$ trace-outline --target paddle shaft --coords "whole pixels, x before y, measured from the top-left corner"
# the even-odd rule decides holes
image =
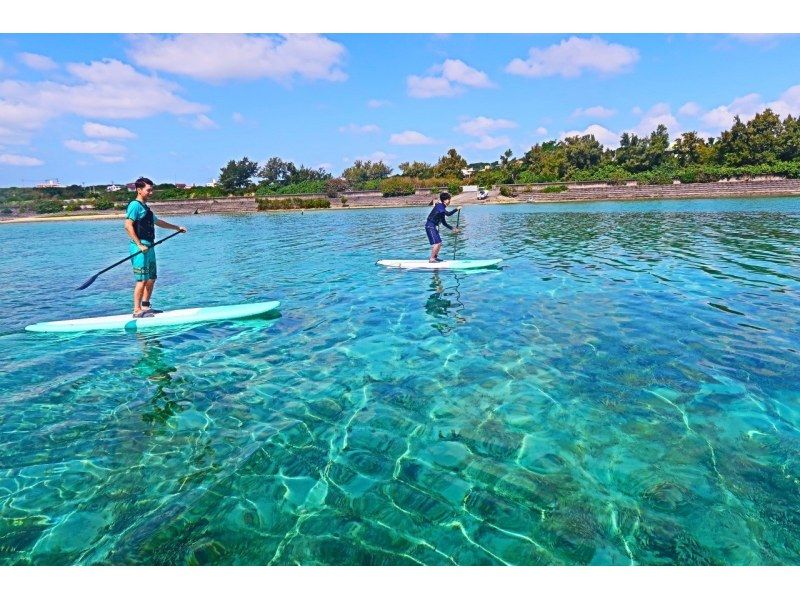
[[[141,250],[126,257],[112,265],[100,271],[91,277],[75,290],[82,290],[93,284],[97,277],[106,272],[140,254],[144,252]],[[176,232],[152,244],[148,249],[152,248],[181,233],[181,231],[176,231]]]
[[[457,214],[457,218],[456,227],[454,228],[458,229],[459,224],[460,220],[460,214],[461,210],[459,210]],[[453,258],[455,261],[456,253],[456,249],[457,243],[455,237],[453,241],[454,245],[454,254]]]

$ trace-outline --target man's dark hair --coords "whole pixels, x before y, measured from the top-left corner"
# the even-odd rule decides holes
[[[442,192],[439,196],[439,200],[442,201],[442,202],[448,200],[446,199],[451,199],[451,197],[450,193],[446,192]]]
[[[139,177],[135,182],[135,188],[137,189],[141,189],[145,187],[147,185],[154,186],[154,185],[153,181],[148,178],[144,177]]]

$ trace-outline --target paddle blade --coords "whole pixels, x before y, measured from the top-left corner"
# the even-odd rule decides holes
[[[86,280],[81,286],[77,287],[76,291],[77,290],[82,290],[93,284],[95,280],[96,280],[98,275],[93,275],[93,276]]]

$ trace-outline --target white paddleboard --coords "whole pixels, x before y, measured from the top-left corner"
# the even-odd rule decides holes
[[[44,322],[27,326],[25,330],[35,332],[78,332],[102,330],[120,330],[133,331],[158,327],[172,326],[202,322],[243,318],[258,315],[274,310],[280,305],[279,301],[266,302],[208,307],[200,307],[167,311],[156,314],[152,317],[140,318],[133,318],[131,314],[126,314],[100,317]]]
[[[428,269],[432,270],[447,269],[467,269],[486,268],[499,265],[503,259],[467,260],[446,260],[439,262],[432,263],[427,260],[379,260],[377,264],[383,266],[394,268],[413,269]]]

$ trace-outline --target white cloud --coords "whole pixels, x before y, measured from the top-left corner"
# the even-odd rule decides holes
[[[117,163],[125,160],[123,155],[126,150],[124,146],[108,142],[103,140],[95,141],[83,141],[71,139],[64,142],[64,146],[71,150],[79,153],[92,155],[98,161],[108,163]]]
[[[331,163],[325,162],[317,165],[313,168],[319,169],[323,169],[328,172],[332,171],[333,166]]]
[[[390,143],[397,145],[425,145],[434,143],[435,140],[416,131],[408,130],[401,133],[392,134],[390,137]]]
[[[512,144],[510,140],[507,136],[499,137],[495,137],[488,135],[482,135],[478,141],[467,145],[470,147],[485,150],[495,149],[499,147],[508,147]]]
[[[53,116],[52,112],[46,108],[33,105],[22,100],[7,101],[3,96],[2,90],[0,89],[0,141],[15,144],[27,144],[32,133]],[[0,83],[0,88],[4,84]]]
[[[548,134],[548,130],[544,127],[538,127],[535,131],[536,134],[540,136],[545,136]]]
[[[381,129],[377,125],[371,124],[363,125],[359,125],[352,123],[345,126],[339,127],[339,132],[343,133],[362,134],[378,133]]]
[[[106,141],[90,141],[68,140],[64,142],[65,147],[73,151],[93,155],[109,155],[121,153],[125,151],[125,147],[121,145],[116,144]]]
[[[578,117],[586,117],[600,119],[608,118],[617,113],[613,110],[599,105],[583,109],[580,108],[575,110],[571,115],[573,118]]]
[[[43,55],[24,52],[17,54],[17,57],[21,62],[30,68],[37,70],[44,71],[57,69],[58,67],[57,63],[49,57]]]
[[[193,128],[200,130],[207,130],[219,128],[217,123],[204,114],[198,114],[192,119],[187,122]]]
[[[409,96],[418,98],[447,97],[458,95],[465,92],[467,87],[480,88],[495,87],[484,72],[476,70],[460,60],[447,59],[440,65],[436,65],[429,70],[435,75],[441,73],[441,76],[422,76],[412,75],[407,77],[407,90]]]
[[[294,76],[309,80],[344,81],[348,77],[341,67],[346,53],[344,46],[320,35],[312,34],[268,35],[230,34],[182,34],[171,36],[148,35],[129,36],[131,46],[129,53],[133,61],[138,65],[156,70],[178,74],[209,82],[218,83],[231,80],[249,80],[267,78],[281,82],[289,82]]]
[[[564,132],[558,137],[563,140],[567,137],[590,135],[593,135],[595,139],[607,148],[613,148],[619,145],[619,135],[598,124],[593,124],[582,131],[575,130]]]
[[[500,129],[516,128],[517,123],[507,119],[494,119],[482,116],[469,120],[462,121],[455,129],[455,130],[471,136],[484,136],[493,131]]]
[[[471,87],[486,88],[495,86],[485,73],[468,66],[467,64],[460,60],[446,59],[443,64],[434,68],[434,72],[441,72],[443,78],[449,81],[462,84]]]
[[[750,120],[757,114],[769,108],[783,118],[790,116],[800,116],[800,85],[795,85],[782,92],[778,99],[770,102],[764,102],[758,93],[752,93],[734,99],[730,104],[718,106],[702,115],[701,120],[704,124],[718,131],[730,128],[734,121],[734,117],[738,115],[743,122]]]
[[[630,131],[640,136],[646,136],[653,132],[659,124],[665,125],[669,131],[673,133],[681,128],[680,124],[671,112],[669,105],[665,103],[658,103],[645,113],[639,123],[634,127]]]
[[[176,85],[153,76],[144,75],[129,65],[115,60],[104,60],[87,64],[75,63],[67,65],[67,72],[75,78],[75,82],[67,83],[52,81],[31,82],[12,80],[0,81],[0,129],[6,129],[19,138],[28,138],[32,132],[42,128],[49,120],[67,114],[73,114],[89,118],[143,118],[165,113],[178,115],[197,114],[207,110],[206,106],[190,102],[178,96]]]
[[[368,108],[375,109],[387,106],[391,104],[388,100],[370,99],[367,103]]]
[[[42,160],[32,157],[14,154],[0,154],[0,164],[15,166],[23,166],[27,167],[38,166],[45,164]]]
[[[683,116],[694,117],[701,113],[701,108],[699,104],[691,101],[686,103],[679,108],[678,113]]]
[[[86,136],[91,138],[120,139],[132,139],[138,137],[133,132],[125,128],[109,126],[91,122],[86,122],[83,126],[83,131]]]
[[[516,58],[506,66],[506,72],[527,77],[541,77],[558,75],[569,78],[579,76],[585,71],[593,71],[603,74],[614,74],[627,70],[639,60],[639,53],[637,49],[607,42],[599,37],[583,38],[573,37],[543,49],[531,47],[527,60]]]
[[[643,114],[643,110],[638,106],[634,106],[631,111],[631,113],[638,116],[639,115]]]
[[[246,122],[245,118],[242,114],[238,112],[234,112],[232,115],[232,119],[235,123],[240,124],[242,124]]]
[[[796,117],[800,116],[800,84],[789,88],[780,95],[777,101],[771,102],[766,105],[784,118],[790,114]]]
[[[701,118],[702,122],[708,126],[723,129],[729,128],[733,124],[735,115],[739,115],[743,121],[751,119],[759,110],[763,106],[760,95],[756,93],[752,93],[735,99],[729,105],[721,105],[703,114]]]
[[[463,88],[453,87],[449,81],[443,78],[437,77],[421,77],[412,75],[407,78],[407,88],[409,96],[417,98],[446,97],[454,96],[464,92]]]

